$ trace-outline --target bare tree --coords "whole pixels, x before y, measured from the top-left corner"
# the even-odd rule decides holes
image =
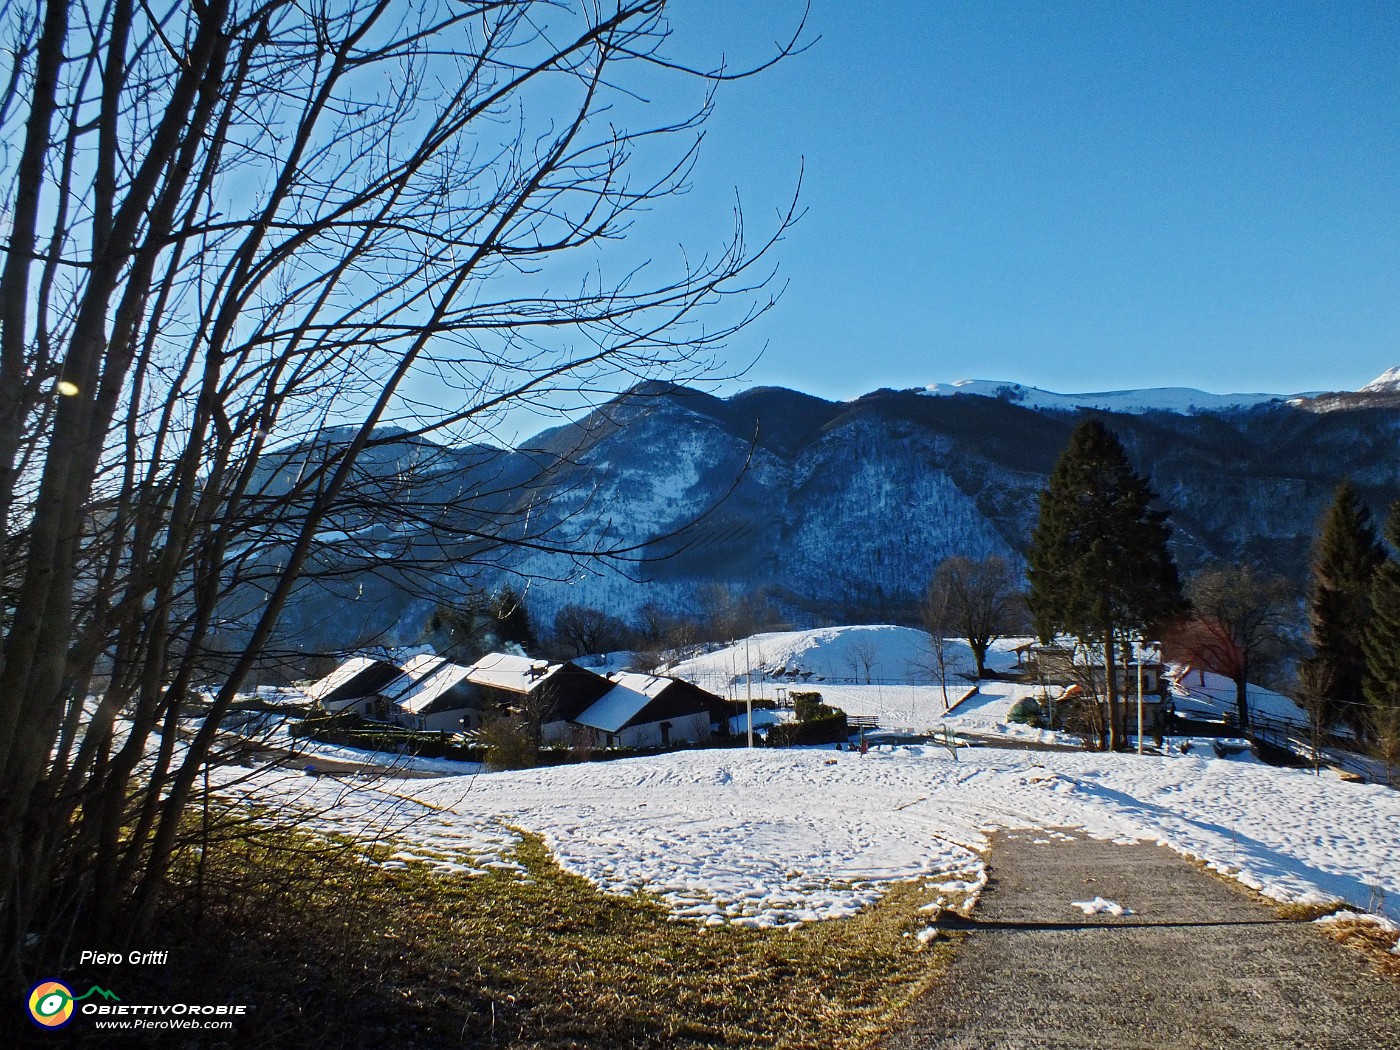
[[[756,592],[737,585],[710,583],[701,588],[696,600],[697,614],[701,628],[710,640],[730,641],[750,636],[775,627],[778,622],[778,617],[767,595],[760,591]]]
[[[1274,667],[1283,652],[1287,629],[1299,618],[1298,602],[1292,584],[1246,563],[1238,565],[1214,565],[1200,570],[1188,581],[1187,596],[1194,612],[1168,635],[1167,645],[1176,658],[1228,677],[1235,685],[1237,718],[1242,729],[1249,729],[1247,688],[1250,677]]]
[[[1004,558],[992,556],[977,562],[960,555],[943,560],[936,568],[929,593],[940,592],[944,594],[951,622],[968,642],[975,658],[977,677],[986,675],[986,656],[991,644],[1016,628],[1024,618],[1024,605],[1015,574]]]
[[[742,225],[711,254],[681,253],[675,266],[645,263],[631,224],[686,184],[713,85],[749,71],[694,69],[671,57],[662,0],[556,3],[510,0],[349,0],[329,6],[286,0],[210,0],[204,3],[55,0],[0,8],[11,68],[0,92],[6,254],[0,276],[0,799],[0,937],[12,975],[40,969],[78,929],[90,943],[119,944],[150,921],[229,704],[276,640],[282,614],[311,583],[482,562],[509,546],[606,556],[610,547],[542,528],[529,493],[541,473],[568,459],[568,449],[532,453],[526,474],[494,438],[513,407],[547,410],[597,399],[651,377],[697,375],[727,335],[766,305],[753,266],[793,217],[780,215],[764,244],[746,246]],[[663,75],[699,79],[704,98],[677,119],[656,119],[642,99]],[[470,485],[443,493],[435,472],[457,447],[475,450]],[[696,310],[732,293],[752,304],[727,323],[698,327]],[[189,721],[190,700],[207,685],[214,696],[205,718]]]
[[[852,665],[853,671],[858,679],[863,676],[865,684],[873,684],[873,669],[878,660],[879,648],[874,639],[866,637],[857,639],[849,646],[848,651]]]
[[[1335,690],[1335,671],[1329,664],[1319,661],[1305,661],[1298,667],[1296,688],[1292,691],[1299,706],[1308,714],[1310,727],[1311,748],[1315,773],[1319,773],[1323,754],[1323,745],[1331,730],[1336,713],[1336,707],[1332,700]]]
[[[931,584],[927,590],[921,608],[921,617],[925,631],[929,636],[933,668],[939,682],[946,711],[951,706],[947,686],[948,665],[947,661],[948,655],[947,646],[949,633],[954,629],[951,598],[948,588]]]
[[[553,624],[553,637],[556,648],[562,656],[575,657],[612,651],[624,645],[629,632],[626,624],[616,617],[601,610],[569,603],[559,609]]]

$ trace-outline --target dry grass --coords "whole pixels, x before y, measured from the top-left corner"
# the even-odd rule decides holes
[[[607,895],[557,867],[538,839],[526,837],[516,853],[528,874],[497,871],[476,877],[445,875],[421,866],[388,871],[349,848],[336,848],[286,832],[271,832],[226,844],[206,871],[206,894],[213,902],[205,925],[173,953],[182,963],[182,979],[223,1001],[254,1004],[256,1011],[235,1041],[263,1046],[576,1047],[865,1047],[914,996],[946,967],[953,945],[942,937],[923,948],[911,934],[928,923],[918,909],[938,894],[933,886],[897,885],[878,905],[851,919],[807,924],[791,932],[701,927],[675,921],[646,898]],[[171,919],[189,931],[187,907]]]
[[[1328,938],[1363,953],[1379,974],[1400,980],[1400,956],[1392,952],[1400,936],[1379,927],[1371,922],[1343,919],[1317,924],[1319,919],[1347,910],[1350,906],[1340,901],[1324,903],[1283,903],[1264,896],[1197,859],[1192,861],[1194,866],[1215,878],[1220,879],[1272,911],[1280,918],[1289,921],[1314,924],[1314,928]]]
[[[1318,925],[1318,929],[1326,936],[1365,955],[1378,972],[1389,977],[1400,980],[1400,956],[1393,952],[1400,941],[1400,934],[1382,928],[1371,922],[1340,918]]]

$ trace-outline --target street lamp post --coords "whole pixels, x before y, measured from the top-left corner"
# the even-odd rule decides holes
[[[1137,752],[1141,756],[1144,752],[1143,742],[1144,726],[1143,689],[1143,654],[1145,643],[1141,638],[1138,642],[1138,651],[1136,655],[1137,671]]]

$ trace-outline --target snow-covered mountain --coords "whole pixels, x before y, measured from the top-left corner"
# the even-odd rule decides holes
[[[970,395],[1001,398],[1031,409],[1069,411],[1088,409],[1122,413],[1219,411],[1314,397],[1316,393],[1284,395],[1263,393],[1240,393],[1214,394],[1192,388],[1170,387],[1063,394],[1013,382],[988,380],[960,380],[946,384],[934,384],[924,388],[923,393],[933,396]]]
[[[1061,396],[1011,384],[973,383],[950,388],[877,391],[849,402],[831,402],[783,388],[755,388],[726,399],[684,388],[651,383],[584,419],[542,434],[517,453],[478,447],[432,454],[417,444],[396,458],[388,445],[378,455],[385,469],[404,472],[405,457],[413,462],[414,494],[471,498],[414,530],[347,520],[327,540],[327,563],[341,547],[378,553],[373,570],[332,581],[330,596],[308,587],[288,616],[299,645],[335,647],[376,629],[392,641],[411,642],[434,602],[461,596],[467,586],[530,581],[527,605],[546,624],[565,603],[592,606],[630,620],[644,604],[692,612],[715,586],[769,596],[795,625],[872,619],[910,623],[933,566],[947,556],[1001,554],[1019,565],[1037,514],[1037,496],[1080,414],[1093,411],[1118,433],[1171,512],[1176,557],[1187,572],[1209,559],[1252,559],[1302,580],[1317,519],[1341,476],[1351,476],[1379,517],[1400,493],[1400,395],[1378,389],[1341,395],[1223,395],[1153,391]],[[482,528],[512,517],[552,540],[519,550],[491,549],[477,538]],[[625,547],[625,556],[601,562],[550,547],[581,551]],[[537,476],[539,462],[562,460],[546,477]],[[430,553],[434,567],[417,571],[412,560]]]
[[[1388,370],[1361,388],[1361,393],[1395,393],[1400,392],[1400,367],[1395,367]]]

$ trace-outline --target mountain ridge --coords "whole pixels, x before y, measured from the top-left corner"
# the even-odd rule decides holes
[[[1037,514],[1037,496],[1078,418],[1092,414],[1119,433],[1138,471],[1149,477],[1175,527],[1173,550],[1187,573],[1207,561],[1248,559],[1302,582],[1315,523],[1341,476],[1350,475],[1378,515],[1399,492],[1400,395],[1378,390],[1301,398],[1279,395],[1216,409],[1116,411],[964,390],[956,395],[929,396],[923,388],[873,391],[850,401],[831,401],[785,388],[760,386],[725,398],[675,385],[650,384],[618,397],[585,417],[541,433],[516,452],[449,454],[420,480],[425,492],[470,493],[489,470],[491,497],[462,511],[463,531],[525,517],[557,546],[583,551],[620,547],[631,553],[598,561],[547,548],[497,549],[435,533],[420,540],[439,548],[443,569],[425,574],[377,564],[362,627],[408,642],[435,602],[459,600],[466,588],[528,582],[530,610],[546,626],[566,603],[592,606],[629,619],[645,604],[692,613],[713,588],[768,596],[788,621],[806,626],[861,618],[910,623],[933,567],[944,557],[1003,555],[1019,566]],[[317,647],[349,645],[348,626],[310,631]],[[353,577],[330,584],[341,604],[354,600]],[[550,475],[534,479],[535,464],[563,455]],[[377,458],[386,470],[395,465],[391,441]],[[289,625],[306,628],[309,619],[293,614]],[[339,534],[356,535],[353,520]]]

